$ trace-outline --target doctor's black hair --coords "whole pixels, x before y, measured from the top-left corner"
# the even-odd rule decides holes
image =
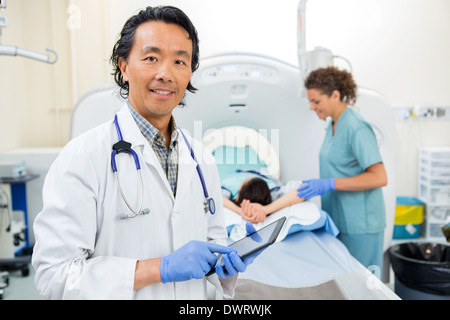
[[[170,24],[175,24],[185,29],[188,34],[193,46],[191,65],[192,72],[195,72],[199,66],[199,41],[197,31],[191,21],[185,13],[178,8],[170,6],[165,6],[151,7],[149,6],[127,20],[120,34],[120,37],[114,46],[110,60],[114,69],[112,74],[116,83],[120,88],[120,95],[126,99],[129,93],[129,85],[127,81],[124,81],[119,65],[119,59],[123,58],[128,62],[129,55],[133,46],[136,29],[142,24],[151,21],[161,21]],[[197,90],[189,80],[187,90],[193,93]],[[179,105],[185,105],[182,100]]]

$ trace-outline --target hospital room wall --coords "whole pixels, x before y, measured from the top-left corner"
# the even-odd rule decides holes
[[[148,5],[170,4],[180,7],[191,17],[198,29],[201,41],[201,55],[206,56],[222,52],[245,51],[267,55],[297,65],[296,22],[297,0],[283,0],[282,5],[272,0],[233,0],[223,1],[197,0],[128,0],[66,0],[7,0],[7,10],[0,14],[8,17],[9,26],[3,30],[2,44],[13,45],[41,52],[47,47],[58,51],[59,59],[55,66],[19,57],[0,56],[0,129],[0,151],[18,148],[62,146],[68,141],[71,111],[77,101],[89,91],[111,83],[111,68],[108,62],[111,49],[125,20],[139,9]],[[450,11],[450,0],[308,0],[306,17],[307,50],[322,45],[352,62],[354,75],[359,85],[381,92],[394,108],[422,104],[433,106],[450,106],[450,40],[450,22],[447,18]],[[397,194],[416,196],[417,164],[417,148],[422,145],[450,146],[450,123],[446,120],[414,120],[396,122],[397,158]]]
[[[55,147],[65,145],[69,139],[69,130],[72,109],[83,94],[104,84],[110,83],[109,67],[104,54],[104,28],[103,23],[105,14],[102,13],[104,1],[85,1],[84,11],[79,14],[70,9],[73,1],[73,8],[79,7],[77,1],[45,0],[32,1],[26,0],[8,0],[6,9],[0,15],[8,17],[8,26],[2,30],[1,44],[19,47],[45,54],[45,48],[50,48],[58,53],[58,62],[53,65],[22,57],[0,56],[0,120],[0,135],[5,138],[0,139],[0,152],[18,148],[39,147]],[[83,29],[78,29],[78,22],[85,25]]]

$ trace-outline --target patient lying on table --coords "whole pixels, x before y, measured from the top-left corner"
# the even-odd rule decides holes
[[[286,193],[280,192],[280,188],[275,181],[256,172],[252,171],[242,171],[238,170],[235,175],[226,179],[222,182],[223,197],[224,207],[227,208],[240,215],[246,220],[255,223],[264,221],[268,215],[284,208],[305,201],[297,196],[296,188]]]

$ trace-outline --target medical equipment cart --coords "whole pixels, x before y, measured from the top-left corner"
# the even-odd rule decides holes
[[[0,245],[5,246],[9,245],[10,247],[6,249],[0,257],[0,271],[21,270],[22,276],[28,276],[29,272],[29,264],[31,260],[32,247],[30,246],[28,224],[28,212],[27,203],[26,184],[30,181],[38,178],[38,175],[27,175],[17,178],[0,178],[0,184],[9,188],[8,189],[11,201],[7,200],[8,209],[12,212],[23,212],[23,224],[20,224],[20,228],[14,228],[13,214],[9,214],[9,224],[5,230],[11,236],[5,239],[9,240]],[[11,240],[12,244],[7,242]]]

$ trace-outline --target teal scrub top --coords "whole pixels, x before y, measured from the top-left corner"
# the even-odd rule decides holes
[[[335,136],[331,122],[327,129],[323,144],[320,151],[320,178],[328,178],[351,177],[363,173],[367,167],[382,161],[375,135],[370,125],[362,118],[360,114],[351,109],[346,109],[337,121]],[[349,234],[375,233],[383,231],[386,225],[384,200],[381,188],[362,191],[331,191],[322,195],[321,200],[322,209],[329,214],[341,232]]]

